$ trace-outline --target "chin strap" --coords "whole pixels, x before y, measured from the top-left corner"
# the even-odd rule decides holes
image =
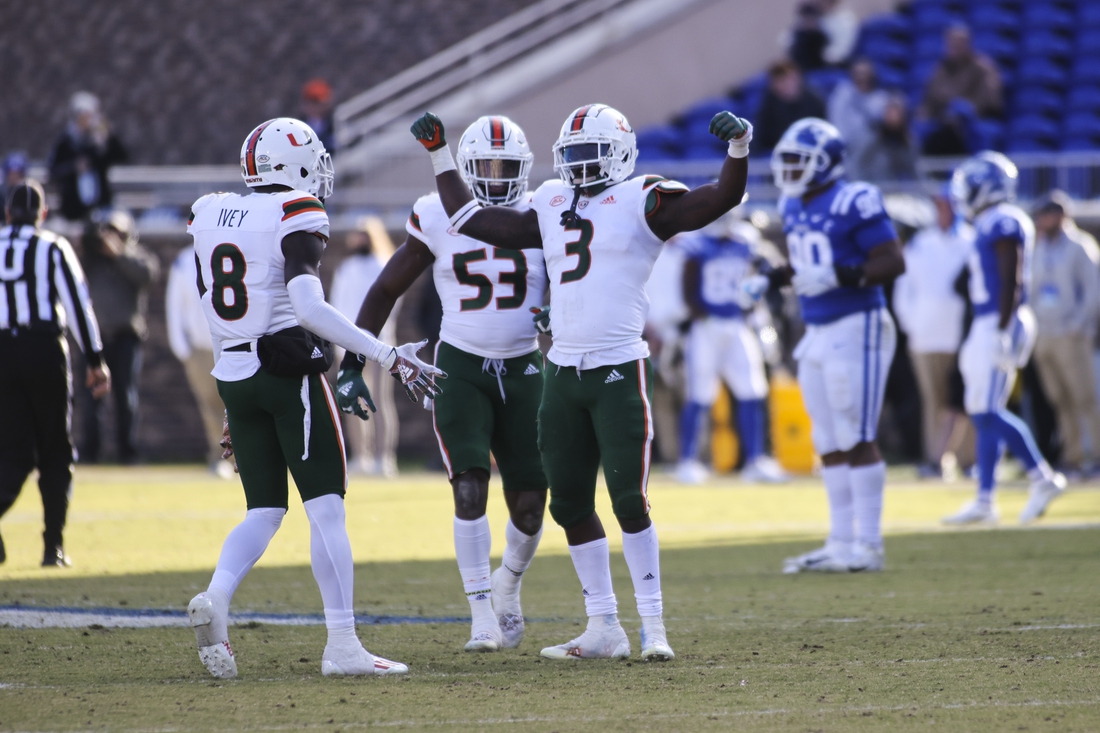
[[[576,212],[582,188],[575,187],[572,203],[569,209],[562,213],[560,221],[562,226],[567,226],[580,220],[581,218]]]

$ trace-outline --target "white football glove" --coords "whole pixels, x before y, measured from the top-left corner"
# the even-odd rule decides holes
[[[770,281],[766,276],[757,274],[746,278],[741,282],[738,295],[738,305],[744,309],[749,309],[760,300],[770,287]]]
[[[812,265],[798,269],[790,281],[797,295],[809,297],[817,296],[838,287],[837,273],[832,265]]]
[[[435,377],[443,378],[447,376],[443,371],[419,359],[416,354],[428,343],[427,339],[415,344],[410,343],[395,347],[384,365],[388,367],[389,373],[400,382],[413,402],[420,402],[421,396],[432,398],[442,391],[435,383]]]

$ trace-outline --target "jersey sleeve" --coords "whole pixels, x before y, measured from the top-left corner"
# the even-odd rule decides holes
[[[1009,215],[1005,215],[998,218],[993,224],[991,228],[991,240],[996,241],[1005,239],[1022,244],[1025,240],[1025,236],[1023,228],[1020,222],[1016,217]]]
[[[434,256],[439,257],[438,253],[433,248],[432,238],[429,233],[438,216],[445,216],[442,204],[437,195],[426,195],[418,199],[415,203],[406,224],[406,232],[411,236],[425,243]]]
[[[280,241],[286,236],[294,232],[301,231],[320,234],[326,241],[329,236],[329,220],[323,204],[318,198],[308,194],[297,194],[286,197],[281,206],[281,219],[277,237]]]
[[[192,206],[189,213],[186,230],[188,234],[193,234],[193,228],[196,217],[213,199],[218,194],[207,194],[198,199]]]
[[[877,188],[866,186],[853,198],[850,213],[852,241],[863,251],[868,252],[880,245],[896,240],[898,236],[891,220],[886,212],[882,196]]]
[[[661,205],[663,198],[680,195],[686,193],[690,190],[686,185],[676,181],[671,181],[660,176],[648,175],[643,178],[644,208],[644,213],[647,218],[657,212]]]

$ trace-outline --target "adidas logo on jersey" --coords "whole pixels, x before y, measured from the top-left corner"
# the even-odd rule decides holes
[[[532,375],[540,373],[537,367],[533,364],[529,364],[523,374],[526,375]]]
[[[600,202],[602,206],[602,204],[613,204],[617,203],[613,194]]]
[[[318,359],[323,358],[323,354],[319,348],[315,346],[313,350],[311,355],[311,359]]]
[[[623,380],[625,378],[617,370],[613,369],[606,379],[604,383],[607,384]]]

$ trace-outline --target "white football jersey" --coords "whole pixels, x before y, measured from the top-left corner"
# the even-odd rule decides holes
[[[260,368],[255,348],[250,352],[224,352],[225,347],[256,340],[262,336],[298,325],[284,281],[285,260],[281,247],[282,238],[295,231],[317,232],[327,238],[329,223],[323,204],[314,196],[300,191],[285,191],[276,193],[252,193],[244,196],[234,193],[215,193],[200,198],[193,206],[187,230],[194,237],[194,247],[206,291],[201,300],[213,339],[221,343],[223,353],[211,374],[224,381],[238,381],[249,377]]]
[[[543,254],[539,249],[508,250],[495,247],[454,232],[438,195],[434,193],[418,199],[406,226],[409,234],[425,243],[434,256],[433,279],[444,310],[439,339],[461,350],[486,358],[513,358],[538,350],[537,333],[530,308],[542,308],[547,282]],[[526,200],[515,207],[523,211],[528,207]]]
[[[592,197],[581,196],[576,210],[582,221],[563,227],[560,214],[569,210],[575,192],[559,180],[547,181],[535,191],[531,205],[538,215],[551,293],[551,322],[554,344],[547,357],[557,365],[588,369],[648,357],[648,347],[641,337],[650,305],[645,286],[664,244],[647,225],[645,208],[648,195],[656,187],[667,192],[684,192],[685,187],[656,176],[640,176],[609,187]]]

